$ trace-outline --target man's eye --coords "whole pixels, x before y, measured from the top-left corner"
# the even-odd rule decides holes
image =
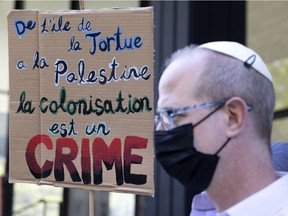
[[[165,112],[168,114],[166,115],[173,116],[173,112],[174,114],[173,110],[166,110]]]

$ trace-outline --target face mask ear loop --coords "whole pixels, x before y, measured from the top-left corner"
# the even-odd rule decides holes
[[[232,138],[228,138],[227,140],[219,149],[215,154],[216,155],[218,155],[228,143],[231,139]]]
[[[192,126],[195,127],[201,123],[213,114],[225,105],[225,102],[222,103],[224,104],[222,104],[216,108],[206,116],[195,124]]]

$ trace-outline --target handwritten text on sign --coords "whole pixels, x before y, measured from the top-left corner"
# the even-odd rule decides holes
[[[118,191],[146,194],[153,194],[153,140],[152,136],[153,128],[153,25],[151,8],[131,8],[129,9],[73,12],[49,11],[11,11],[8,17],[9,28],[10,106],[11,113],[10,120],[11,131],[10,136],[10,155],[12,159],[10,165],[10,181],[34,182],[40,184],[52,184],[56,186],[67,186],[99,190]]]

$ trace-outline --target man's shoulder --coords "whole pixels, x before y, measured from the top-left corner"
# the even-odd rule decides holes
[[[215,207],[213,203],[209,198],[205,191],[201,193],[197,195],[195,195],[193,199],[191,212],[190,216],[213,216],[217,215]],[[278,180],[274,182],[273,186],[272,187],[275,187],[276,191],[274,189],[266,191],[265,190],[261,192],[263,193],[263,192],[267,195],[268,194],[272,195],[269,197],[277,197],[278,200],[280,198],[279,203],[281,199],[281,193],[278,192],[283,188],[286,188],[282,190],[287,192],[288,182],[288,173],[286,172],[275,172],[278,178]],[[256,198],[256,196],[259,202],[258,198],[260,198],[255,194],[250,197]],[[270,185],[267,189],[271,187]],[[286,209],[285,207],[285,211],[287,211]]]

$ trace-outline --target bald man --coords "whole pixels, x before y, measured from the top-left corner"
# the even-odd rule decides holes
[[[155,117],[155,148],[156,156],[167,173],[179,180],[184,185],[189,186],[196,190],[203,190],[216,209],[217,215],[226,216],[262,216],[272,216],[288,215],[288,175],[281,173],[275,174],[272,165],[270,143],[275,100],[272,76],[260,56],[252,50],[238,43],[224,41],[204,44],[198,47],[187,47],[174,54],[161,77],[159,84],[159,98],[157,106],[158,113]],[[193,216],[199,214],[191,212]]]

